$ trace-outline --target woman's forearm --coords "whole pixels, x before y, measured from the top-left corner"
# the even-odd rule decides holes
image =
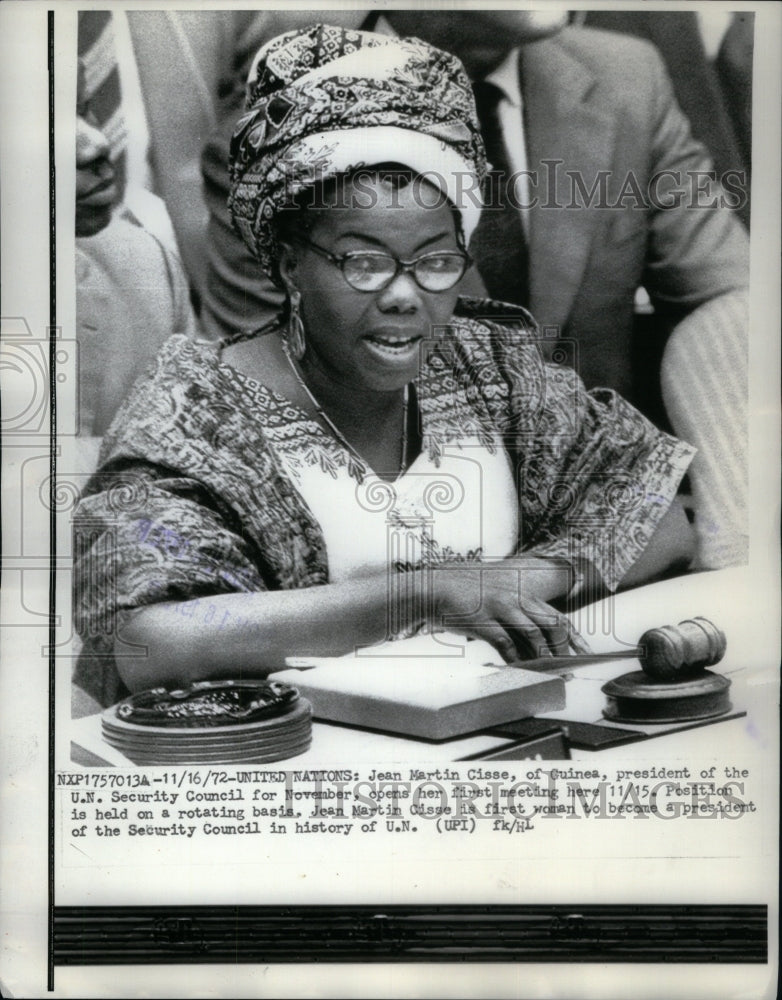
[[[680,500],[675,498],[651,538],[646,548],[621,580],[619,590],[627,589],[655,581],[669,573],[684,572],[689,568],[695,553],[695,535],[693,527],[689,522]]]
[[[294,590],[218,595],[195,600],[151,605],[126,614],[121,626],[122,654],[117,656],[117,667],[124,684],[133,691],[160,685],[180,685],[209,678],[261,677],[285,667],[287,656],[339,656],[427,623],[433,628],[449,627],[449,616],[463,623],[455,628],[483,636],[482,627],[495,621],[497,599],[511,613],[527,601],[548,603],[565,597],[573,589],[584,597],[601,584],[594,568],[583,560],[576,569],[566,560],[536,555],[532,552],[495,563],[455,565],[430,571],[374,575],[352,581]],[[676,503],[661,523],[647,550],[622,581],[623,588],[653,579],[679,558],[689,558],[691,545],[689,526]],[[130,645],[138,647],[138,655],[128,656]],[[471,627],[464,624],[465,616],[475,619]],[[484,600],[492,605],[484,615]],[[495,642],[493,632],[484,636]]]
[[[202,679],[260,677],[285,667],[286,656],[339,656],[425,624],[433,628],[452,627],[470,634],[483,635],[481,627],[496,618],[498,593],[510,609],[517,609],[529,598],[543,603],[567,593],[573,583],[573,573],[567,561],[536,557],[532,554],[493,563],[454,565],[426,571],[392,574],[378,574],[347,582],[294,590],[216,595],[188,601],[153,604],[128,613],[122,619],[116,666],[125,685],[132,691],[163,685],[181,685]],[[138,647],[138,655],[129,656],[130,645]],[[465,624],[465,616],[475,618],[473,625]]]
[[[644,550],[620,581],[619,591],[654,582],[671,573],[688,571],[695,553],[695,533],[687,517],[681,502],[677,496],[658,525]],[[507,565],[516,562],[524,570],[525,585],[538,598],[547,601],[557,601],[568,596],[576,605],[605,596],[604,582],[596,566],[584,557],[575,556],[572,560],[539,556],[532,549],[507,561]]]
[[[393,631],[418,626],[430,617],[423,573],[396,575],[379,574],[349,582],[293,590],[216,595],[196,600],[148,605],[125,615],[120,631],[123,656],[117,656],[117,668],[124,683],[132,692],[159,685],[183,684],[209,678],[261,677],[286,667],[285,657],[310,655],[337,656],[351,652],[354,648],[383,641]],[[145,649],[136,656],[127,656],[130,643]]]
[[[580,581],[582,573],[571,562],[563,558],[537,555],[533,548],[505,561],[503,565],[518,568],[521,592],[522,596],[527,594],[545,602],[549,602],[565,597]]]

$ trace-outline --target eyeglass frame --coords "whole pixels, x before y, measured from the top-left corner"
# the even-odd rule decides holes
[[[430,294],[441,294],[454,288],[462,279],[475,260],[465,250],[442,250],[425,253],[407,262],[386,251],[363,250],[351,251],[337,255],[307,238],[300,235],[298,241],[311,248],[338,267],[346,283],[354,290],[368,294],[374,294],[388,288],[401,273],[410,274],[417,287]],[[345,262],[358,256],[366,256],[383,257],[391,260],[396,264],[394,272],[383,285],[374,289],[366,289],[358,288],[349,281],[344,270]],[[464,262],[464,267],[459,277],[447,288],[435,290],[428,289],[420,283],[415,273],[415,267],[420,261],[432,256],[445,256],[458,257]]]

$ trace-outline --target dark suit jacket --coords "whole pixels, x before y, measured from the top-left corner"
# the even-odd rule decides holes
[[[575,342],[575,363],[587,385],[606,384],[637,400],[640,381],[651,373],[633,371],[634,298],[638,286],[646,288],[659,318],[671,325],[700,305],[724,293],[746,287],[748,279],[748,246],[745,232],[730,210],[719,207],[719,191],[696,175],[712,168],[704,148],[692,139],[688,123],[675,102],[669,80],[657,51],[643,41],[574,27],[522,49],[522,84],[529,169],[538,171],[540,204],[530,210],[530,309],[540,325],[558,327],[561,336]],[[665,209],[640,202],[654,191],[654,177],[672,170],[683,195],[678,207]],[[590,203],[588,194],[601,171],[606,171],[604,205],[598,191]],[[588,195],[581,194],[575,181],[573,198],[568,170],[581,177]],[[558,185],[545,183],[554,168],[545,161],[557,161]],[[668,202],[660,186],[658,204]],[[703,184],[703,193],[696,196],[697,183]]]
[[[724,38],[717,56],[713,61],[708,58],[701,35],[696,12],[683,10],[653,11],[643,10],[625,11],[604,10],[586,13],[585,22],[588,26],[643,38],[655,45],[663,59],[672,82],[677,101],[690,122],[694,136],[706,146],[720,175],[730,170],[746,171],[748,188],[751,163],[751,122],[754,16],[752,12],[737,13]],[[749,226],[749,190],[745,205],[736,210],[743,222]]]
[[[699,205],[691,204],[694,182],[687,171],[709,171],[710,163],[703,147],[692,139],[689,126],[674,100],[669,80],[657,51],[644,41],[582,28],[567,28],[556,36],[524,47],[521,55],[528,167],[538,173],[538,206],[530,210],[530,308],[541,327],[557,331],[544,342],[552,346],[558,338],[588,386],[609,385],[639,403],[639,385],[658,374],[642,370],[634,376],[634,297],[639,285],[647,288],[659,316],[671,325],[700,305],[724,293],[747,287],[747,236],[729,209],[710,206],[716,194],[705,182]],[[225,205],[228,185],[226,165],[228,141],[237,112],[235,108],[204,150],[203,165],[210,215],[210,269],[204,296],[204,324],[217,335],[260,325],[280,306],[280,295],[259,276],[259,269],[232,230]],[[679,206],[666,210],[642,203],[654,176],[665,169],[679,173],[684,191]],[[606,206],[587,196],[600,171],[605,171]],[[569,170],[586,184],[587,197],[572,196]],[[556,186],[546,183],[554,169],[560,180]]]

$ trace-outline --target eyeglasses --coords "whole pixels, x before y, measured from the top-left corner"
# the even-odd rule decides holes
[[[339,267],[347,283],[356,290],[363,292],[378,292],[388,287],[401,272],[411,274],[417,285],[424,291],[436,293],[447,291],[456,285],[473,262],[467,253],[460,251],[436,251],[424,254],[409,261],[404,261],[388,253],[380,251],[352,251],[338,256],[309,240],[303,238],[302,242]]]

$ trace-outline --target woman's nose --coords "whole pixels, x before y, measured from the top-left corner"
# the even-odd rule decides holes
[[[409,313],[417,311],[421,304],[421,292],[412,275],[401,270],[391,282],[379,295],[377,303],[381,311],[393,311]]]

